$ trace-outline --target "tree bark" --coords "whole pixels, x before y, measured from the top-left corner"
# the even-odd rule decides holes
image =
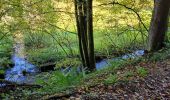
[[[92,0],[75,0],[75,12],[77,27],[78,36],[79,40],[79,49],[82,60],[84,67],[86,67],[89,69],[87,70],[93,71],[95,68],[94,50],[94,46],[93,33],[93,26],[92,9]]]
[[[86,2],[87,6],[87,31],[89,42],[88,44],[89,48],[89,52],[90,64],[89,68],[90,66],[90,69],[94,69],[95,67],[95,63],[94,48],[94,44],[93,29],[93,13],[92,4],[92,0],[87,0],[87,4]]]
[[[168,15],[170,7],[170,0],[154,0],[154,8],[152,16],[150,28],[149,33],[148,48],[149,51],[155,51],[160,49],[164,46],[164,42],[167,29],[168,25]]]
[[[83,51],[81,38],[82,37],[80,33],[81,30],[80,29],[79,20],[78,11],[77,7],[78,9],[78,5],[77,0],[75,0],[74,4],[75,6],[75,11],[76,23],[78,36],[79,46],[79,48],[81,59],[84,67],[85,65],[86,67],[85,60]]]

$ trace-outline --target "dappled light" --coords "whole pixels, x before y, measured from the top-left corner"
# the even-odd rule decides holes
[[[170,11],[170,0],[2,0],[0,3],[0,100],[59,100],[122,100],[136,100],[140,99],[145,100],[168,100],[170,97],[170,45],[170,23],[169,19]]]

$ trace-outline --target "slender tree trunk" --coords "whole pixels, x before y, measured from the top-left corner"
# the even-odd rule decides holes
[[[75,11],[76,23],[78,36],[79,44],[79,49],[81,57],[81,59],[84,67],[85,65],[86,67],[85,60],[83,50],[81,38],[82,37],[80,33],[80,27],[79,23],[78,10],[77,11],[78,5],[77,0],[75,0]]]
[[[149,33],[148,48],[149,51],[155,51],[161,49],[164,45],[165,36],[167,29],[168,25],[167,27],[168,23],[168,15],[170,7],[170,0],[154,0],[154,7],[151,23]]]
[[[89,42],[88,47],[89,45],[89,51],[90,65],[90,69],[95,69],[95,60],[94,56],[95,58],[94,53],[94,44],[93,29],[93,13],[92,4],[92,0],[87,0],[87,4],[86,2],[87,6],[87,31]]]
[[[87,33],[86,35],[87,30],[86,23],[84,22],[86,22],[84,18],[86,18],[84,16],[84,12],[83,5],[84,7],[83,3],[84,4],[82,1],[78,4],[80,4],[78,8],[79,14],[79,18],[80,16],[79,21],[79,25],[81,32],[80,30],[81,37],[82,35],[81,40],[83,49],[85,61],[86,66],[84,67],[89,67],[90,66],[89,61],[88,49],[87,40]]]
[[[94,50],[94,46],[93,33],[93,26],[92,9],[92,0],[75,0],[75,12],[77,27],[78,36],[79,40],[79,47],[82,60],[84,67],[86,67],[89,69],[87,70],[93,71],[95,68]]]

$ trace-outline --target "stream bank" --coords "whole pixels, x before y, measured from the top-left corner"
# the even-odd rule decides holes
[[[150,99],[153,100],[157,99],[160,100],[169,100],[170,96],[170,59],[166,59],[168,60],[153,62],[155,61],[151,61],[139,62],[138,64],[132,65],[131,64],[117,70],[116,73],[120,78],[118,79],[116,83],[111,83],[107,84],[103,83],[107,78],[108,76],[114,72],[115,71],[112,71],[104,73],[100,73],[94,77],[88,79],[83,82],[86,84],[83,84],[75,89],[76,88],[72,89],[72,92],[58,93],[43,96],[40,100],[49,100],[62,99],[60,100],[68,99],[73,100],[77,99],[82,100],[122,100],[120,99],[135,100],[139,99],[146,100]],[[135,74],[135,71],[139,66],[143,68],[147,69],[148,73],[144,76],[141,76],[138,72]],[[133,71],[134,73],[133,75],[128,75],[124,73],[129,73],[129,71]]]
[[[88,99],[97,98],[100,100],[101,97],[107,98],[111,95],[116,93],[112,91],[114,90],[118,91],[123,89],[120,87],[127,87],[126,90],[121,91],[124,92],[122,93],[128,93],[129,89],[133,89],[133,87],[129,88],[132,84],[132,86],[139,84],[143,82],[145,82],[145,78],[153,74],[158,74],[159,71],[156,70],[161,70],[166,72],[166,70],[169,72],[165,66],[165,70],[164,70],[160,67],[163,66],[169,65],[168,63],[169,61],[164,59],[169,59],[170,57],[170,50],[161,50],[161,52],[157,52],[152,55],[153,56],[145,55],[147,56],[141,58],[136,61],[136,59],[133,59],[123,60],[123,62],[118,63],[114,63],[114,66],[110,67],[100,70],[97,71],[87,75],[86,76],[85,78],[82,78],[82,83],[78,85],[73,85],[73,86],[66,89],[63,89],[57,92],[50,93],[43,91],[39,91],[45,88],[46,89],[48,88],[50,92],[55,86],[57,89],[57,85],[55,84],[52,85],[51,83],[41,84],[42,86],[43,84],[43,88],[39,89],[34,89],[28,90],[24,88],[19,88],[9,93],[7,97],[10,95],[11,97],[9,97],[9,98],[13,97],[17,99],[22,99],[22,98],[26,100],[31,98],[32,100],[36,100],[41,98],[43,100],[45,99],[50,100],[54,100],[49,98],[53,98],[68,99],[81,98]],[[120,76],[119,80],[115,83],[104,84],[105,80],[116,73],[119,77]],[[117,93],[116,96],[124,98],[122,96]],[[141,91],[141,93],[145,93],[145,91]],[[142,69],[146,69],[148,71],[146,71]],[[136,72],[132,74],[131,73],[131,72]],[[150,72],[148,74],[145,72]],[[50,74],[55,74],[50,72]],[[148,78],[148,82],[149,80],[151,78]],[[129,93],[134,93],[133,91]],[[44,74],[41,75],[44,77]],[[115,79],[113,76],[113,80]],[[94,91],[92,90],[96,90],[96,92]],[[136,98],[140,97],[140,95]],[[51,86],[48,85],[51,84]],[[109,91],[105,91],[108,90],[110,90]],[[145,73],[143,74],[144,71]],[[167,78],[169,77],[164,77]],[[126,80],[123,79],[125,78]],[[136,87],[139,88],[141,87]],[[35,92],[30,92],[33,91]],[[126,98],[126,94],[125,95]]]
[[[48,71],[52,69],[53,71],[55,66],[54,64],[49,64],[42,66],[41,66],[40,70],[34,65],[30,63],[26,60],[25,59],[20,57],[16,55],[13,55],[12,60],[13,64],[14,62],[14,67],[7,70],[6,71],[4,77],[1,78],[6,78],[4,79],[11,82],[15,82],[19,84],[30,84],[35,83],[35,75],[41,72],[42,71],[47,71],[47,68],[45,67],[48,67]],[[136,51],[116,58],[108,59],[102,59],[98,57],[99,60],[97,61],[96,66],[96,70],[100,70],[107,67],[111,66],[111,61],[116,61],[128,59],[135,59],[135,58],[143,56],[145,54],[145,50],[138,50]],[[66,68],[66,69],[68,73],[71,69],[70,68]],[[1,83],[3,87],[3,85],[5,84]],[[76,69],[79,70],[79,69],[80,68]],[[62,68],[61,70],[63,70]]]
[[[107,85],[103,84],[102,83],[91,87],[87,87],[89,88],[87,89],[82,88],[77,90],[78,93],[75,94],[70,96],[69,98],[72,99],[94,100],[107,100],[111,99],[115,100],[124,99],[130,99],[134,100],[139,99],[147,100],[149,99],[153,100],[157,99],[162,100],[168,100],[170,97],[170,59],[164,61],[152,62],[140,63],[137,65],[135,66],[141,66],[141,65],[149,71],[149,74],[145,77],[141,77],[138,75],[134,77],[131,77],[132,79],[129,77],[127,82],[119,81],[115,84],[111,84]],[[121,76],[121,70],[119,73],[119,76]]]

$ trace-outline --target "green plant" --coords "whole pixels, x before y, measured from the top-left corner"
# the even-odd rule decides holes
[[[55,66],[56,69],[61,68],[65,68],[70,67],[77,66],[77,67],[81,65],[81,61],[77,58],[66,58],[62,60],[61,60],[56,63],[56,68]]]
[[[5,70],[6,68],[4,67],[9,67],[9,63],[10,65],[12,63],[10,59],[7,57],[2,57],[0,60],[0,66],[4,68]]]
[[[107,84],[113,84],[117,82],[118,81],[118,77],[119,76],[115,75],[110,74],[107,79],[104,80],[104,83]]]
[[[147,76],[149,72],[148,71],[146,68],[141,67],[137,67],[137,72],[139,76],[143,77]]]
[[[124,76],[128,78],[129,77],[131,77],[135,74],[131,71],[129,71],[125,73],[124,72]]]
[[[48,74],[46,78],[43,78],[46,80],[41,79],[37,79],[37,83],[43,85],[43,88],[39,90],[42,92],[46,92],[50,93],[57,92],[61,91],[60,92],[66,89],[68,89],[77,85],[81,83],[83,78],[83,74],[82,73],[78,73],[77,70],[77,68],[75,68],[71,69],[68,73],[65,74],[59,71],[55,71],[49,75]]]
[[[5,73],[5,70],[0,69],[0,75]]]

